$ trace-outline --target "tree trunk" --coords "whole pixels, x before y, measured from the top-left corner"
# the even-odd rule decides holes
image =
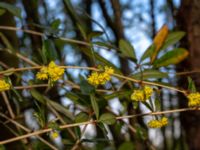
[[[188,58],[178,67],[178,71],[190,70],[194,70],[200,68],[200,62],[199,64],[200,54],[200,45],[199,47],[200,39],[200,1],[198,0],[182,0],[180,8],[177,17],[177,22],[179,29],[184,31],[186,32],[186,36],[183,40],[181,45],[185,47],[189,50],[190,54]],[[198,111],[193,111],[195,112],[190,112],[182,113],[181,116],[181,123],[185,131],[185,134],[188,145],[190,150],[196,150],[200,149],[200,141],[199,143],[200,135],[200,112]],[[200,79],[197,74],[191,76],[194,81],[195,81],[198,92],[200,89]],[[188,88],[185,81],[187,81],[186,77],[181,79],[179,86],[184,88]],[[187,100],[183,99],[183,95],[180,100],[180,106],[183,107],[187,107]]]

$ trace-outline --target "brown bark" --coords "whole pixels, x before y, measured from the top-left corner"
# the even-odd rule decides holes
[[[199,64],[200,54],[200,49],[199,45],[200,41],[200,4],[199,0],[182,0],[181,6],[179,10],[179,12],[177,16],[177,23],[180,29],[186,32],[186,36],[182,42],[182,46],[187,47],[190,53],[190,54],[186,61],[185,61],[178,67],[178,71],[190,70],[194,70],[200,68],[200,62]],[[181,115],[181,122],[185,131],[186,138],[189,148],[189,149],[196,150],[200,149],[200,141],[199,143],[200,135],[200,112],[196,111],[193,112],[189,112],[183,113]],[[194,81],[195,81],[198,92],[200,89],[200,80],[198,75],[197,74],[191,76]],[[183,98],[183,95],[180,100],[180,106],[183,107],[187,107],[187,100]],[[186,84],[183,83],[188,79],[184,78],[180,80],[180,86],[184,88],[188,88]]]

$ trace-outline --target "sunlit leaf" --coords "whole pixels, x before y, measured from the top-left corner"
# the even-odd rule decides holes
[[[169,33],[161,49],[163,49],[163,50],[170,46],[171,45],[175,44],[185,36],[185,32],[177,31],[178,32],[173,32]]]
[[[153,67],[158,67],[167,66],[173,64],[177,64],[179,63],[187,57],[189,53],[188,52],[186,49],[180,48],[176,48],[172,50],[163,55],[162,57],[156,60],[155,61],[153,65],[155,66]]]
[[[156,58],[158,53],[160,49],[164,43],[168,34],[168,28],[165,24],[158,32],[155,37],[153,41],[153,43],[154,43],[156,48],[155,49],[153,52],[153,54],[151,56],[151,63],[153,63]]]
[[[110,113],[105,113],[101,115],[99,119],[100,122],[110,125],[114,124],[116,121],[116,119],[114,115]]]

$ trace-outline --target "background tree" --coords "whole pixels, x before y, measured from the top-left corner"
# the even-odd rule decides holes
[[[191,3],[187,0],[179,1],[175,0],[157,1],[151,0],[147,1],[107,0],[81,0],[77,1],[63,0],[58,1],[44,0],[16,0],[0,1],[0,52],[1,78],[12,83],[13,87],[8,91],[1,92],[1,110],[0,115],[1,137],[2,147],[9,149],[50,149],[120,149],[188,149],[199,149],[198,138],[198,119],[199,111],[179,113],[179,111],[192,110],[194,108],[188,108],[186,96],[191,90],[186,82],[188,74],[181,76],[186,69],[191,75],[190,85],[195,82],[198,90],[198,75],[189,71],[198,69],[198,20],[199,16],[198,9],[198,0]],[[40,81],[36,76],[41,66],[47,66],[52,61],[63,66],[69,66],[65,71],[63,78],[52,85],[51,81]],[[157,129],[150,129],[146,123],[154,117],[136,117],[132,115],[148,112],[171,110],[175,109],[175,113],[165,114],[169,119],[168,126]],[[100,69],[102,72],[103,66],[108,66],[114,69],[115,74],[107,84],[96,87],[88,83],[87,77],[92,74],[92,70]],[[154,88],[152,100],[145,102],[136,102],[130,98],[134,90],[143,90],[146,84]],[[21,136],[38,130],[44,131],[48,128],[56,132],[48,132],[44,134],[38,134],[35,138],[31,136],[25,137]],[[8,139],[16,136],[23,139],[12,144]],[[184,59],[188,54],[185,48],[191,51],[188,59],[178,66],[175,65]],[[71,124],[73,127],[60,130],[59,126]],[[69,69],[71,65],[84,68]],[[93,121],[80,126],[79,122]],[[22,70],[28,67],[33,67],[38,69]],[[182,43],[177,43],[185,35]],[[163,115],[157,115],[154,119],[158,119]],[[17,71],[12,68],[23,68]],[[181,100],[177,99],[181,92]],[[187,108],[182,110],[178,108]]]

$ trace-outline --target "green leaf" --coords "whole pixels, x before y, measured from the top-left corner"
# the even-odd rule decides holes
[[[15,16],[20,17],[18,18],[22,18],[21,15],[21,9],[13,5],[7,3],[1,2],[0,3],[0,8],[4,8],[5,9],[11,13]]]
[[[76,123],[85,122],[89,120],[89,117],[87,113],[81,112],[75,116],[75,121]]]
[[[131,44],[131,43],[122,39],[120,39],[119,44],[119,48],[121,49],[119,49],[122,54],[122,56],[132,59],[135,63],[137,61],[135,52],[134,48]]]
[[[80,89],[82,93],[82,94],[89,95],[89,94],[94,93],[95,89],[94,86],[93,86],[86,81],[88,80],[86,80],[81,76],[79,77],[81,81],[80,84]]]
[[[105,33],[101,31],[93,31],[88,35],[89,37],[89,39],[100,36]]]
[[[168,77],[168,74],[163,72],[161,72],[157,70],[149,69],[144,70],[141,74],[140,72],[136,73],[131,76],[132,77],[135,79],[141,79],[141,78],[145,80],[147,79],[151,79],[156,78],[156,79]],[[142,78],[141,76],[142,74]]]
[[[152,46],[151,44],[143,54],[141,57],[140,62],[144,61],[144,60],[152,55],[156,47],[155,48],[155,44],[152,44]]]
[[[132,142],[128,141],[126,142],[125,142],[120,145],[118,150],[134,150],[135,148],[134,144]]]
[[[59,19],[57,19],[52,22],[51,23],[51,28],[54,29],[58,29],[60,24],[61,24],[61,20]]]
[[[37,91],[35,89],[31,89],[31,91],[30,92],[33,97],[34,98],[39,101],[39,102],[44,104],[45,102],[45,100],[42,94],[41,94]]]
[[[162,57],[154,61],[156,62],[153,63],[154,67],[158,67],[167,66],[172,64],[176,64],[179,63],[187,57],[189,53],[188,52],[186,49],[182,48],[176,48],[172,50],[163,55]]]
[[[146,129],[142,128],[141,126],[137,125],[136,128],[136,135],[138,139],[145,140],[149,137],[148,136]]]
[[[48,39],[46,40],[44,40],[43,43],[42,49],[43,59],[44,63],[48,63],[50,61],[57,59],[58,57],[55,47],[55,46],[52,40]]]
[[[67,117],[71,119],[72,121],[74,118],[71,112],[66,109],[68,108],[66,108],[60,104],[51,100],[48,98],[44,96],[36,90],[34,89],[33,89],[30,91],[32,96],[41,103],[44,104],[50,105],[54,108],[59,112],[63,114]]]
[[[4,14],[5,13],[5,9],[0,9],[0,16]]]
[[[90,96],[90,98],[92,107],[95,113],[97,120],[99,117],[99,108],[96,98],[92,93]]]
[[[118,97],[120,99],[125,97],[129,97],[132,92],[133,91],[128,90],[126,91],[122,90],[124,91],[117,91],[113,93],[105,95],[103,95],[104,99],[109,100],[114,99],[112,98]]]
[[[115,123],[116,121],[116,119],[114,115],[110,113],[105,113],[101,115],[99,121],[108,125],[111,125]]]
[[[179,32],[173,32],[169,33],[164,43],[164,44],[161,49],[163,50],[170,46],[171,45],[175,44],[176,43],[180,40],[185,36],[185,32],[177,31]]]
[[[195,93],[197,91],[196,88],[195,84],[191,77],[188,77],[188,90],[193,93]]]
[[[111,48],[115,49],[117,48],[112,45],[104,42],[96,41],[98,42],[92,42],[93,45],[96,45],[107,48],[107,49],[111,49]]]
[[[154,105],[155,103],[156,111],[160,111],[161,109],[161,103],[159,99],[160,98],[155,98]]]

